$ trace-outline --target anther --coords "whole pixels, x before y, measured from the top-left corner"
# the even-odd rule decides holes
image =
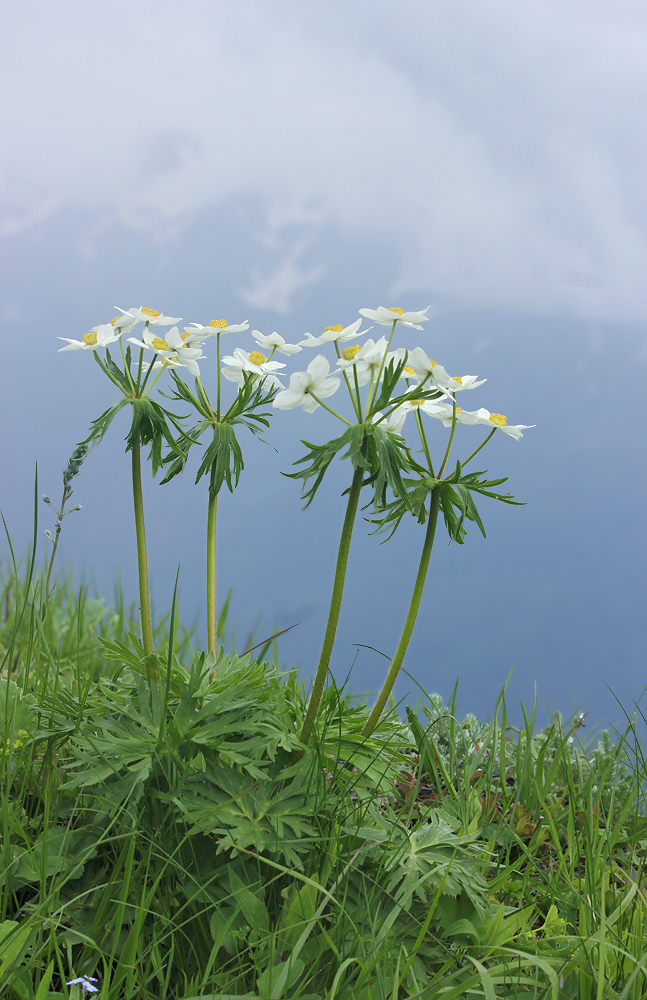
[[[507,417],[504,415],[496,413],[491,413],[489,419],[492,423],[499,427],[503,427],[507,425]]]
[[[351,361],[354,359],[361,349],[359,344],[346,348],[342,352],[343,359],[347,361]]]
[[[389,307],[389,311],[393,312],[400,316],[404,314],[406,310],[402,308],[396,307]]]
[[[334,325],[332,326],[326,327],[323,332],[333,332],[338,333],[342,332],[344,328],[343,327],[342,325]]]
[[[209,327],[217,329],[227,329],[227,320],[213,320],[209,323]]]
[[[90,332],[83,335],[82,341],[87,346],[93,346],[97,344],[97,332]]]
[[[264,364],[267,360],[266,356],[262,353],[258,351],[252,351],[249,355],[249,362],[256,365],[260,365]]]
[[[168,350],[168,342],[158,337],[152,338],[152,345],[154,349],[158,351],[163,350]]]
[[[146,307],[142,307],[140,311],[144,314],[152,318],[160,317],[159,311],[151,308]]]

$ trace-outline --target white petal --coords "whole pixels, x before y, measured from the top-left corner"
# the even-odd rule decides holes
[[[304,394],[300,392],[296,392],[290,389],[286,389],[279,393],[273,403],[274,408],[289,409],[301,405],[305,398]]]

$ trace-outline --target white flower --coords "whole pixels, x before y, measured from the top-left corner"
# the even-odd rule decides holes
[[[523,436],[522,430],[529,429],[537,425],[508,425],[507,418],[504,414],[492,413],[484,408],[479,408],[468,416],[475,418],[472,420],[466,420],[462,422],[472,422],[493,427],[502,431],[517,440]]]
[[[129,313],[126,313],[112,319],[111,324],[115,331],[124,332],[132,328],[139,321]]]
[[[430,375],[433,382],[445,392],[457,392],[462,390],[471,389],[483,384],[486,380],[478,380],[477,376],[466,375],[462,376],[449,376],[444,367],[436,363],[433,359],[429,359],[425,351],[421,348],[416,348],[409,352],[407,362],[408,374],[420,380],[424,379]]]
[[[379,324],[387,326],[391,326],[394,321],[416,329],[422,329],[421,323],[428,320],[426,313],[430,307],[428,306],[424,311],[407,311],[398,307],[392,307],[386,308],[380,305],[377,310],[365,309],[359,309],[361,315]]]
[[[421,398],[423,399],[413,399],[407,400],[400,404],[391,416],[392,421],[398,414],[403,424],[405,418],[408,413],[420,410],[430,416],[437,418],[444,419],[448,410],[451,419],[452,410],[452,406],[440,400]]]
[[[270,351],[275,350],[285,355],[291,355],[301,351],[302,347],[297,345],[287,344],[284,338],[276,332],[274,332],[268,336],[264,335],[257,330],[253,330],[252,335],[259,345],[265,349]]]
[[[78,978],[67,982],[67,986],[74,985],[80,985],[83,991],[89,993],[97,993],[99,988],[91,984],[98,982],[96,978],[85,975]]]
[[[142,322],[157,326],[170,326],[179,322],[181,318],[175,318],[167,316],[154,309],[147,307],[143,307],[137,308],[133,307],[128,310],[124,310],[119,307],[114,307],[125,316],[131,316],[133,323]]]
[[[69,351],[86,350],[95,351],[119,340],[123,330],[117,330],[110,324],[104,324],[95,327],[89,332],[84,335],[81,341],[68,338],[59,337],[57,338],[67,342],[67,346],[59,349],[59,352]]]
[[[363,331],[358,332],[362,322],[361,319],[346,327],[337,325],[325,328],[323,332],[318,338],[309,333],[305,334],[306,339],[300,342],[300,346],[306,346],[310,347],[321,346],[327,343],[336,342],[342,342],[352,340],[367,333],[372,328],[370,327]]]
[[[236,324],[228,325],[227,320],[222,319],[218,320],[213,320],[207,325],[203,325],[196,323],[192,323],[189,325],[195,329],[191,332],[188,327],[184,329],[191,333],[192,337],[197,338],[198,336],[203,339],[219,334],[223,334],[245,332],[249,329],[249,324],[247,320],[240,324]]]
[[[258,376],[261,380],[261,384],[267,388],[271,386],[283,389],[282,385],[274,372],[285,367],[283,363],[273,362],[268,362],[264,354],[258,351],[248,352],[240,348],[236,348],[231,356],[223,358],[222,374],[229,380],[242,385],[245,372]]]
[[[320,405],[313,397],[312,393],[322,399],[332,395],[339,388],[340,380],[333,376],[329,378],[329,361],[322,355],[317,355],[307,367],[307,371],[293,373],[290,378],[289,388],[279,393],[273,403],[274,407],[287,410],[302,405],[305,411],[311,413]]]
[[[382,428],[394,434],[401,435],[403,427],[408,411],[403,404],[391,413],[390,417],[385,419],[379,410],[372,419],[372,423],[379,423]]]
[[[133,337],[128,338],[129,342],[137,346],[153,351],[163,360],[169,362],[178,362],[189,370],[194,376],[199,377],[200,372],[197,362],[202,356],[202,350],[198,347],[188,347],[185,342],[188,337],[179,333],[178,327],[173,327],[167,334],[165,339],[158,336],[146,326],[142,334],[143,342]]]
[[[385,337],[381,337],[377,342],[370,338],[361,346],[357,345],[344,349],[342,358],[337,363],[339,369],[343,371],[356,370],[358,385],[362,386],[369,382],[372,376],[376,377],[382,365],[387,346],[387,341]]]

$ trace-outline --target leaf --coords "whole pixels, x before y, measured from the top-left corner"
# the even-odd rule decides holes
[[[298,472],[284,475],[302,481],[302,495],[307,508],[314,498],[335,455],[345,450],[342,459],[349,459],[354,467],[363,469],[366,473],[365,485],[374,485],[374,503],[384,503],[387,486],[408,507],[409,501],[403,472],[410,470],[413,466],[409,450],[402,438],[389,432],[379,424],[363,423],[348,428],[342,435],[322,445],[316,445],[305,441],[301,442],[310,449],[309,453],[296,461],[295,465],[308,463],[306,467]],[[314,480],[313,484],[307,489],[310,480]]]
[[[176,386],[173,398],[191,403],[203,418],[187,433],[180,454],[172,451],[163,459],[163,464],[170,466],[162,484],[167,483],[184,470],[190,447],[195,444],[206,430],[212,429],[213,438],[203,455],[195,482],[208,474],[210,478],[210,497],[217,495],[225,482],[231,493],[237,485],[244,466],[242,452],[233,427],[238,424],[246,426],[254,435],[262,440],[262,429],[269,427],[270,411],[258,412],[259,408],[271,404],[276,394],[275,387],[265,392],[261,386],[255,386],[255,376],[243,372],[244,381],[232,405],[224,415],[218,418],[200,381],[196,379],[195,396],[175,372],[171,372]]]
[[[287,960],[269,968],[258,977],[257,988],[261,1000],[267,1000],[276,998],[275,988],[280,978],[287,971],[287,977],[281,993],[290,988],[297,982],[304,969],[304,963],[301,958]]]
[[[246,886],[234,870],[230,868],[229,875],[229,880],[233,898],[242,911],[244,916],[252,930],[265,934],[269,932],[269,915],[263,899]],[[257,890],[262,891],[259,884]]]

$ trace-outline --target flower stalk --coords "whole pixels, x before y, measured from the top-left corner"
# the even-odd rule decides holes
[[[214,477],[212,472],[209,494],[207,524],[207,587],[206,591],[207,605],[207,617],[208,649],[216,658],[217,654],[217,614],[216,591],[216,542],[217,508],[218,493],[213,489],[213,481]]]
[[[145,657],[154,653],[152,633],[152,626],[150,606],[148,568],[143,501],[141,474],[141,446],[139,432],[134,437],[131,450],[132,456],[132,480],[137,552],[142,638]],[[148,680],[153,683],[156,679],[156,672],[150,660],[147,665]]]
[[[329,612],[320,658],[300,738],[301,742],[307,745],[312,734],[328,671],[338,623],[342,599],[351,540],[365,470],[359,465],[355,470],[349,494],[341,535]]]
[[[392,662],[377,700],[362,732],[362,736],[369,736],[375,728],[391,692],[408,648],[420,605],[434,541],[440,501],[440,490],[436,486],[431,493],[430,507],[426,534],[408,613],[402,633]]]

